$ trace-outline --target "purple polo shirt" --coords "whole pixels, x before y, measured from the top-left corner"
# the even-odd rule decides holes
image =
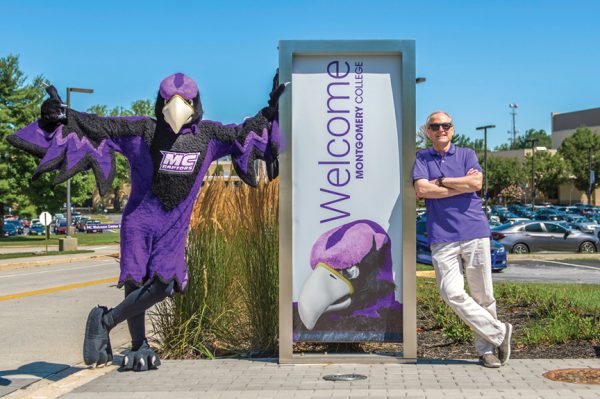
[[[460,195],[439,199],[425,199],[427,213],[427,231],[429,244],[454,242],[489,237],[490,233],[489,224],[482,207],[482,201],[476,193],[465,193]],[[416,180],[423,179],[431,180],[441,177],[464,177],[470,168],[482,171],[475,153],[472,149],[455,147],[452,143],[448,152],[442,156],[434,151],[433,147],[417,152],[413,170],[413,185]]]

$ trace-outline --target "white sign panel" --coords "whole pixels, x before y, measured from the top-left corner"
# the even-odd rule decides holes
[[[294,57],[292,69],[292,96],[293,262],[294,341],[400,341],[402,336],[402,296],[401,265],[402,229],[400,192],[401,176],[400,107],[400,88],[401,59],[399,55],[367,55],[343,56],[302,55]]]
[[[45,226],[46,226],[50,225],[52,221],[52,217],[50,213],[48,212],[42,212],[39,216],[40,223]]]

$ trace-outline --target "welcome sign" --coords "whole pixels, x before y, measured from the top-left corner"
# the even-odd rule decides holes
[[[302,41],[298,42],[280,42],[280,79],[291,82],[281,104],[280,119],[288,146],[281,159],[280,206],[280,343],[280,359],[294,358],[287,345],[296,342],[401,342],[405,343],[404,358],[416,335],[414,312],[414,267],[415,262],[414,197],[410,175],[414,154],[414,43],[401,41],[339,42]]]

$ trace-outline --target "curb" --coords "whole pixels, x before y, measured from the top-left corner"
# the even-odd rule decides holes
[[[97,378],[119,369],[120,365],[113,364],[102,367],[93,368],[85,365],[81,362],[40,379],[25,387],[10,393],[3,397],[9,399],[56,399],[72,391],[77,388],[86,384]],[[115,351],[117,358],[123,352],[128,349],[128,344],[122,344]],[[56,378],[55,382],[49,379]]]
[[[12,263],[0,264],[0,271],[5,271],[18,269],[23,268],[46,266],[58,264],[71,263],[83,260],[94,259],[98,259],[111,258],[118,259],[120,254],[116,253],[117,254],[98,255],[94,255],[74,257],[55,259],[50,259],[34,261],[23,262],[23,261]],[[19,258],[22,259],[28,259],[26,258]]]

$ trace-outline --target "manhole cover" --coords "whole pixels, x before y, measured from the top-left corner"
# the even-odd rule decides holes
[[[322,378],[329,381],[350,381],[363,380],[367,378],[365,375],[357,374],[334,374],[330,375],[327,375]]]
[[[555,381],[572,383],[583,384],[600,384],[600,368],[573,368],[569,369],[561,369],[549,371],[543,374],[544,377]]]

